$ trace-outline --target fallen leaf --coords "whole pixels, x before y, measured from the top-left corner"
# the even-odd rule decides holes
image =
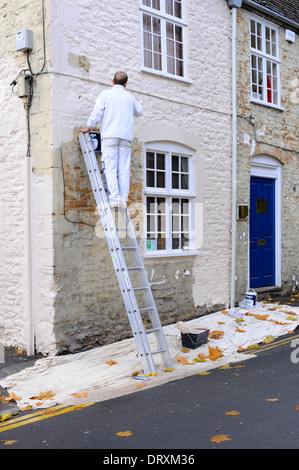
[[[238,352],[244,351],[247,349],[242,347],[240,345],[237,350],[240,351]]]
[[[224,333],[224,331],[216,330],[209,332],[209,338],[216,339],[221,339],[223,337]]]
[[[116,361],[112,360],[109,361],[105,363],[110,366],[116,364],[118,364]]]
[[[183,347],[182,349],[181,347],[181,352],[186,353],[190,352],[190,349]]]
[[[237,365],[239,366],[237,366],[233,367],[238,369],[239,368],[244,368],[247,366],[243,365]]]
[[[265,344],[273,342],[275,339],[275,337],[271,335],[268,335],[263,342],[263,343],[267,343]]]
[[[15,440],[5,440],[4,442],[3,440],[3,445],[11,445],[19,441]]]
[[[206,362],[206,358],[204,354],[203,353],[199,353],[197,357],[198,357],[201,362]]]
[[[208,375],[211,373],[207,371],[203,372],[196,374],[202,376]]]
[[[236,416],[241,414],[241,412],[235,411],[229,411],[231,412],[226,412],[226,415],[232,416]]]
[[[299,410],[299,405],[296,405],[295,408],[298,412]]]
[[[77,398],[83,398],[87,396],[88,394],[88,392],[84,392],[77,394],[78,393],[74,393],[73,396]]]
[[[137,384],[136,387],[137,388],[145,387],[147,385],[144,383],[140,384]]]
[[[39,395],[30,397],[30,399],[44,400],[53,399],[53,397],[56,395],[50,390],[46,392],[40,392],[40,394]]]
[[[16,396],[12,391],[9,395],[9,396],[4,397],[0,397],[1,402],[4,403],[8,403],[12,401],[17,401],[22,399],[22,397],[20,397]]]
[[[225,370],[233,368],[229,365],[231,364],[227,364],[222,366],[218,369],[221,370]]]
[[[213,442],[219,443],[225,441],[230,441],[231,439],[226,435],[218,434],[220,435],[217,435],[211,438],[210,441]]]
[[[213,361],[217,360],[220,357],[222,357],[222,353],[218,346],[214,348],[210,347],[209,348],[209,356],[208,354],[207,358]]]
[[[129,436],[133,434],[131,431],[125,431],[123,432],[119,432],[115,434],[120,437],[125,437]]]
[[[0,416],[0,422],[6,421],[6,420],[10,419],[11,415],[7,413],[2,413]]]
[[[280,401],[276,398],[269,398],[271,399],[266,399],[266,401],[271,402],[276,402]]]
[[[179,356],[178,355],[177,359],[180,364],[185,365],[190,365],[193,363],[189,363],[187,359],[183,357]]]
[[[27,405],[26,407],[22,408],[21,407],[21,411],[28,411],[32,409],[32,405]]]

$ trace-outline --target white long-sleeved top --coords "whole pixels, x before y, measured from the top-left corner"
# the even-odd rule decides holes
[[[143,109],[140,103],[136,100],[134,96],[127,91],[123,85],[113,85],[111,89],[102,91],[97,98],[92,112],[87,122],[87,126],[90,128],[95,127],[97,123],[101,122],[101,138],[107,138],[114,137],[132,141],[133,135],[133,130],[134,116],[137,117],[143,114]]]

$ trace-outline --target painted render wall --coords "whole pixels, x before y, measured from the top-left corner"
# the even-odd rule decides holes
[[[55,172],[54,185],[61,188],[55,192],[54,242],[55,246],[55,280],[57,284],[54,329],[58,350],[72,350],[91,344],[101,344],[118,340],[131,334],[105,240],[98,238],[94,228],[81,223],[68,223],[63,214],[63,205],[68,220],[95,224],[99,219],[77,141],[77,131],[86,121],[99,91],[110,86],[115,70],[125,69],[129,76],[128,88],[144,106],[144,115],[135,120],[134,139],[132,143],[132,174],[130,195],[131,213],[140,224],[137,233],[143,243],[144,155],[146,142],[157,141],[177,142],[195,151],[195,175],[197,202],[203,206],[203,241],[199,255],[145,260],[162,323],[167,324],[183,318],[189,318],[227,304],[229,299],[231,186],[231,67],[231,19],[227,3],[213,0],[204,5],[196,1],[187,2],[188,42],[188,63],[190,83],[185,83],[141,71],[139,11],[138,2],[131,0],[127,2],[101,2],[103,9],[95,2],[51,1],[52,62],[55,72],[53,76],[53,135],[55,167],[60,167],[62,154],[64,171],[65,197],[63,202],[61,172]]]
[[[27,308],[28,284],[26,272],[25,200],[26,196],[25,169],[27,145],[26,116],[22,101],[17,95],[17,87],[12,91],[10,84],[22,70],[28,68],[26,53],[16,51],[15,34],[19,29],[27,28],[33,30],[33,49],[30,60],[33,73],[41,71],[44,58],[43,47],[42,2],[38,0],[20,0],[0,3],[0,17],[1,40],[0,45],[0,90],[2,113],[0,136],[0,172],[1,176],[0,219],[0,296],[1,300],[0,313],[0,339],[3,344],[17,347],[27,350]],[[53,272],[52,199],[53,195],[52,184],[51,117],[51,80],[47,73],[34,78],[34,94],[30,114],[32,175],[31,184],[32,205],[33,287],[33,316],[35,320],[34,328],[36,333],[37,349],[43,352],[54,351],[52,329],[54,307],[55,287],[53,280]],[[45,0],[46,40],[46,56],[49,57],[49,33],[47,25],[49,20],[48,2]]]
[[[299,222],[298,218],[299,206],[299,149],[298,145],[299,99],[299,43],[297,30],[295,43],[291,44],[285,40],[285,26],[272,21],[279,29],[279,35],[281,87],[281,107],[285,110],[279,110],[258,104],[250,102],[250,48],[249,25],[251,12],[243,8],[238,10],[238,71],[238,199],[238,203],[250,202],[250,171],[252,158],[261,155],[274,157],[281,165],[281,292],[297,292],[299,277],[299,254],[298,250],[299,242]],[[249,240],[249,221],[239,221],[237,227],[237,269],[236,300],[241,300],[248,286]]]
[[[144,115],[135,121],[132,157],[130,211],[136,222],[137,234],[143,243],[144,155],[147,142],[162,141],[178,143],[191,149],[195,156],[196,203],[200,209],[198,223],[203,231],[203,240],[197,255],[165,258],[145,259],[162,324],[193,317],[228,305],[230,292],[231,160],[231,14],[226,1],[212,0],[203,3],[193,0],[187,2],[189,83],[163,77],[141,71],[139,4],[134,0],[123,2],[103,0],[92,3],[86,0],[50,0],[46,3],[47,74],[37,76],[32,107],[33,209],[34,231],[34,304],[36,346],[43,354],[70,351],[116,341],[131,335],[128,320],[123,306],[107,246],[103,238],[98,216],[77,138],[78,129],[85,124],[99,91],[110,86],[114,71],[125,69],[129,76],[128,88],[144,106]],[[25,302],[26,291],[24,283],[25,258],[24,237],[24,171],[21,172],[18,214],[13,215],[13,194],[8,197],[8,207],[1,207],[12,219],[2,240],[1,251],[8,265],[19,244],[20,238],[15,232],[18,226],[22,237],[22,250],[7,281],[7,288],[1,286],[2,307],[0,337],[8,344],[25,346]],[[7,38],[6,43],[7,52],[2,59],[1,75],[15,77],[19,70],[27,66],[24,54],[14,52],[14,33],[23,26],[33,30],[35,42],[32,57],[32,68],[39,70],[42,57],[42,43],[40,17],[40,2],[22,0],[17,15],[9,2],[5,5]],[[14,94],[5,105],[5,114],[24,120],[16,132],[13,118],[8,122],[7,133],[15,139],[1,138],[5,149],[15,148],[10,160],[18,161],[18,170],[24,161],[26,136],[24,112],[21,101]],[[7,185],[13,171],[1,152]],[[9,257],[5,241],[11,239]],[[5,298],[6,289],[10,292],[11,302]],[[9,86],[6,93],[1,86],[1,94],[10,95]],[[200,221],[201,208],[204,216]]]

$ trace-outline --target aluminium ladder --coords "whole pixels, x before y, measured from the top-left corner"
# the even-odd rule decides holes
[[[171,371],[173,367],[171,359],[148,278],[143,262],[128,209],[111,209],[109,204],[104,185],[98,165],[93,145],[89,133],[79,133],[79,140],[96,202],[114,267],[137,349],[137,355],[141,362],[145,376],[156,375],[156,369],[152,355],[160,353],[166,371]],[[156,336],[157,349],[152,351],[147,337],[151,332]],[[151,328],[145,328],[141,316],[146,312],[151,323]],[[121,246],[120,239],[125,240],[127,246]],[[138,284],[133,288],[133,282]],[[118,224],[115,222],[118,215]]]

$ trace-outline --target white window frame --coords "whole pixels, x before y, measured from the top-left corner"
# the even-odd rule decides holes
[[[281,109],[281,90],[280,71],[279,44],[279,29],[271,23],[259,17],[251,16],[250,19],[249,29],[250,35],[250,74],[251,96],[251,101],[257,103],[276,108]],[[254,21],[256,30],[257,30],[257,24],[261,24],[261,48],[255,47],[252,46],[252,28],[251,30],[252,21]],[[266,44],[274,44],[266,40],[266,29],[268,28],[275,34],[276,42],[276,54],[268,53]],[[272,72],[270,76],[267,71],[267,64],[271,66],[271,71],[276,67],[276,78]],[[253,82],[253,70],[256,70],[255,77],[257,82]],[[277,81],[277,89],[275,89],[275,78]],[[255,46],[257,46],[257,34],[255,34],[256,42]],[[276,104],[274,101],[274,96],[277,95]],[[255,62],[255,67],[253,67],[253,62]],[[271,88],[267,88],[269,84]],[[270,96],[271,101],[268,101]]]
[[[140,25],[141,47],[141,64],[142,62],[141,70],[147,72],[190,83],[193,83],[188,78],[187,55],[187,49],[186,45],[187,37],[187,28],[185,8],[185,0],[182,0],[182,18],[178,18],[175,16],[167,14],[165,0],[160,0],[160,10],[159,10],[143,5],[143,0],[139,0],[140,4]],[[144,55],[145,45],[144,43],[143,18],[144,13],[161,21],[161,51],[162,69],[160,70],[145,65]],[[182,39],[183,61],[183,74],[181,75],[172,74],[167,71],[167,49],[166,26],[167,21],[182,28]]]
[[[199,254],[195,249],[195,206],[194,155],[186,147],[176,144],[171,144],[163,142],[147,143],[144,155],[145,182],[144,201],[144,227],[145,232],[144,237],[145,241],[144,252],[144,257],[153,257],[176,256]],[[147,197],[160,197],[165,198],[165,228],[166,236],[165,238],[166,246],[164,250],[153,249],[147,250]],[[178,249],[172,248],[172,209],[171,205],[174,198],[189,200],[189,242],[187,247]],[[157,187],[146,187],[147,177],[146,156],[147,152],[153,152],[160,153],[165,155],[165,187],[161,188]],[[172,189],[172,176],[171,165],[172,155],[187,157],[188,161],[189,189]]]

